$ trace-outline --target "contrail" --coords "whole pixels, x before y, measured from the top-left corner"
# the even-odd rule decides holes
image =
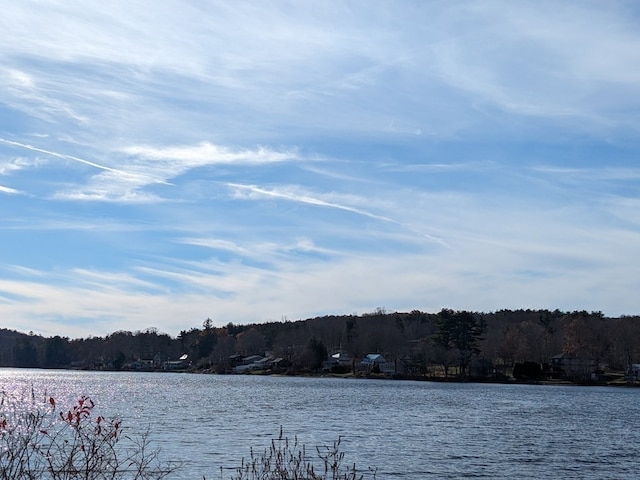
[[[69,159],[103,170],[122,174],[129,175],[129,173],[119,170],[108,167],[86,160],[66,154],[62,154],[55,152],[43,149],[30,145],[4,139],[0,138],[0,142],[10,145],[15,146],[49,155],[56,157],[65,159]]]
[[[72,160],[104,171],[108,171],[122,176],[142,178],[150,179],[152,178],[139,174],[132,173],[109,167],[77,157],[71,155],[58,153],[40,148],[31,145],[0,138],[0,143],[2,143],[53,156],[59,158]],[[153,181],[159,183],[167,185],[172,185],[172,184],[161,180],[153,179]]]
[[[296,195],[272,190],[268,190],[252,185],[247,185],[231,183],[228,183],[229,186],[239,189],[247,190],[266,196],[278,198],[314,205],[334,208],[354,213],[376,219],[398,224],[398,222],[387,217],[381,216],[362,210],[356,208],[330,202],[309,196],[305,195]]]
[[[350,212],[386,222],[398,225],[447,248],[451,248],[445,241],[437,237],[417,231],[413,228],[388,217],[374,214],[364,210],[335,203],[330,202],[306,195],[299,195],[273,190],[269,190],[253,185],[248,185],[232,183],[227,183],[227,185],[233,188],[250,191],[264,196],[299,202],[308,204],[333,208]]]

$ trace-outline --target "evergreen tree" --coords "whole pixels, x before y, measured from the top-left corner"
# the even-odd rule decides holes
[[[460,376],[466,375],[472,358],[480,353],[478,342],[482,339],[482,335],[486,329],[486,325],[480,317],[469,312],[463,311],[455,311],[448,309],[443,309],[438,315],[437,325],[438,329],[433,339],[436,346],[443,348],[446,351],[454,348],[457,351],[459,360],[458,363]]]

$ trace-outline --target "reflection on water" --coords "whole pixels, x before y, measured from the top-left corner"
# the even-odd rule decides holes
[[[220,478],[220,467],[232,469],[252,448],[264,448],[283,426],[286,435],[295,436],[308,446],[329,445],[341,435],[345,459],[362,467],[377,466],[379,478],[548,478],[636,478],[637,447],[640,443],[640,390],[620,388],[461,384],[310,378],[193,375],[169,373],[117,373],[0,369],[0,390],[15,392],[45,392],[69,403],[85,393],[93,398],[103,414],[120,416],[133,432],[151,428],[153,442],[161,448],[164,460],[184,460],[185,466],[175,479]]]

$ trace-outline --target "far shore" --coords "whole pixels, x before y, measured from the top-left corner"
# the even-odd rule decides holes
[[[372,373],[361,374],[301,371],[285,371],[257,370],[240,373],[218,372],[208,369],[201,369],[189,368],[169,370],[161,369],[112,369],[102,368],[98,369],[73,367],[65,368],[17,367],[0,367],[10,369],[18,368],[31,369],[76,371],[98,372],[147,373],[172,373],[229,376],[229,375],[260,376],[299,377],[310,378],[333,378],[359,380],[415,381],[420,382],[445,383],[466,383],[518,385],[565,386],[572,386],[629,387],[633,388],[640,387],[640,382],[632,382],[625,380],[624,372],[613,372],[603,376],[602,380],[586,382],[560,378],[530,379],[518,379],[508,376],[503,376],[491,378],[460,377],[453,375],[447,377],[441,376],[432,376],[397,374],[392,375]]]

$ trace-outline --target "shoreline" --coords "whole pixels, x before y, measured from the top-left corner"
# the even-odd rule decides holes
[[[173,370],[157,369],[102,369],[63,367],[48,368],[44,367],[0,367],[0,368],[26,370],[50,370],[98,372],[123,373],[154,373],[161,374],[168,373],[231,376],[269,376],[315,378],[338,378],[348,380],[372,380],[405,381],[440,383],[467,383],[490,384],[519,385],[564,386],[571,386],[627,388],[640,388],[640,382],[629,382],[621,379],[625,375],[618,373],[609,375],[609,377],[618,377],[607,380],[585,382],[581,381],[573,381],[569,379],[560,379],[520,380],[513,377],[493,378],[479,378],[475,377],[459,378],[453,376],[447,377],[430,377],[418,375],[394,374],[364,374],[360,375],[351,373],[337,374],[328,372],[280,371],[262,370],[248,371],[241,373],[216,372],[211,369],[177,369]]]

